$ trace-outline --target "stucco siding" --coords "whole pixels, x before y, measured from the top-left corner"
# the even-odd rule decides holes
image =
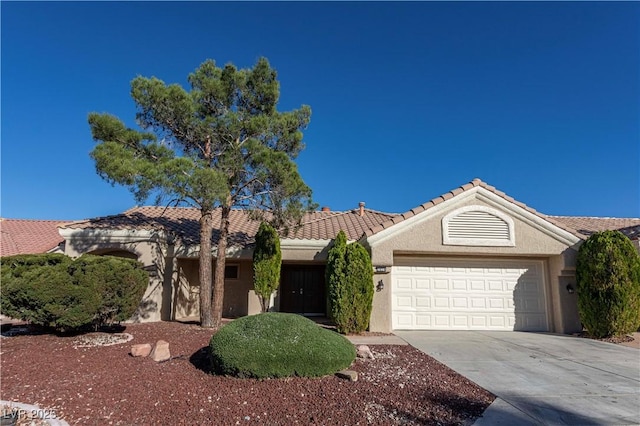
[[[197,259],[178,259],[178,272],[174,285],[174,319],[199,318],[199,300],[200,294],[199,263]],[[248,299],[249,291],[253,289],[253,276],[252,263],[248,261],[227,260],[226,265],[238,265],[238,279],[225,279],[225,286],[223,306],[223,317],[235,317],[248,315]],[[212,271],[215,266],[212,260]]]
[[[406,226],[385,238],[372,244],[372,260],[374,264],[387,265],[392,265],[394,254],[430,253],[435,254],[445,253],[450,254],[478,254],[486,256],[512,256],[529,255],[533,256],[548,255],[556,255],[562,253],[567,247],[565,243],[559,241],[546,233],[517,217],[511,216],[514,223],[515,247],[506,247],[447,245],[443,245],[442,220],[452,209],[467,206],[475,205],[493,208],[498,208],[476,198],[472,198],[456,204],[452,204],[449,208],[430,217],[426,215],[424,221],[417,217],[412,226]]]
[[[391,280],[392,274],[388,273],[386,274],[374,274],[373,283],[375,289],[369,329],[374,332],[388,333],[392,331],[392,317],[391,292],[392,284]],[[382,288],[379,292],[376,287],[381,283],[382,284]]]

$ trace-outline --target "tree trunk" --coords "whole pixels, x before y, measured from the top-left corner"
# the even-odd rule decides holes
[[[200,298],[200,321],[202,327],[213,327],[214,323],[212,319],[212,311],[211,307],[212,289],[211,247],[212,225],[212,210],[202,210],[202,215],[200,221],[200,241],[199,264]]]
[[[213,327],[218,328],[222,325],[222,317],[224,294],[226,255],[226,251],[228,242],[229,226],[229,217],[231,208],[224,205],[221,209],[220,235],[217,247],[217,253],[215,265],[215,270],[213,290],[213,311],[212,315]]]

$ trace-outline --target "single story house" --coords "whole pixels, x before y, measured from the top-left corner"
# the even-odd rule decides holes
[[[282,259],[281,284],[274,301],[274,310],[312,315],[326,315],[326,294],[324,272],[328,249],[339,230],[344,230],[349,241],[360,241],[369,251],[373,261],[375,291],[370,331],[387,332],[396,329],[479,330],[514,330],[571,333],[581,330],[575,291],[575,269],[577,249],[590,233],[605,229],[622,229],[637,243],[640,219],[561,217],[542,214],[480,180],[476,179],[400,215],[366,209],[363,202],[355,210],[333,211],[326,209],[306,214],[301,227],[294,233],[281,239]],[[150,283],[134,321],[178,320],[197,317],[199,313],[198,242],[199,210],[191,208],[137,207],[118,215],[65,224],[58,229],[65,242],[65,253],[74,257],[86,253],[122,256],[139,259],[150,272]],[[253,292],[252,246],[259,224],[249,219],[245,211],[233,209],[230,220],[230,237],[225,274],[224,316],[236,317],[259,312],[258,300]],[[212,259],[219,254],[215,252],[218,235],[214,230]]]

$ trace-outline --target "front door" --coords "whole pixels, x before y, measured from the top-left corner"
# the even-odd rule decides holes
[[[325,265],[282,265],[281,272],[281,279],[280,292],[281,296],[280,305],[280,311],[308,315],[325,315],[326,307],[324,275]]]

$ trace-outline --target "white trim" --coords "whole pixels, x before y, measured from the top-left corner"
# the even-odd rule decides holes
[[[479,205],[470,205],[458,208],[445,216],[442,220],[442,229],[443,245],[485,246],[492,246],[515,247],[515,238],[514,223],[511,217],[493,208]],[[450,221],[462,213],[478,211],[487,213],[505,222],[508,232],[508,239],[477,238],[462,238],[450,237],[449,232],[449,227]]]
[[[132,229],[97,229],[87,228],[79,229],[59,228],[58,231],[62,238],[66,240],[92,240],[96,242],[112,241],[115,242],[136,242],[148,240],[154,237],[165,237],[163,232],[159,231],[140,230]]]
[[[480,200],[486,202],[494,207],[504,209],[517,218],[541,231],[562,243],[571,246],[583,240],[582,239],[515,204],[483,188],[478,186],[465,191],[457,195],[411,217],[403,221],[393,225],[367,238],[368,244],[373,248],[374,245],[380,243],[406,229],[421,223],[429,219],[445,210],[452,208],[470,198],[476,196]]]

